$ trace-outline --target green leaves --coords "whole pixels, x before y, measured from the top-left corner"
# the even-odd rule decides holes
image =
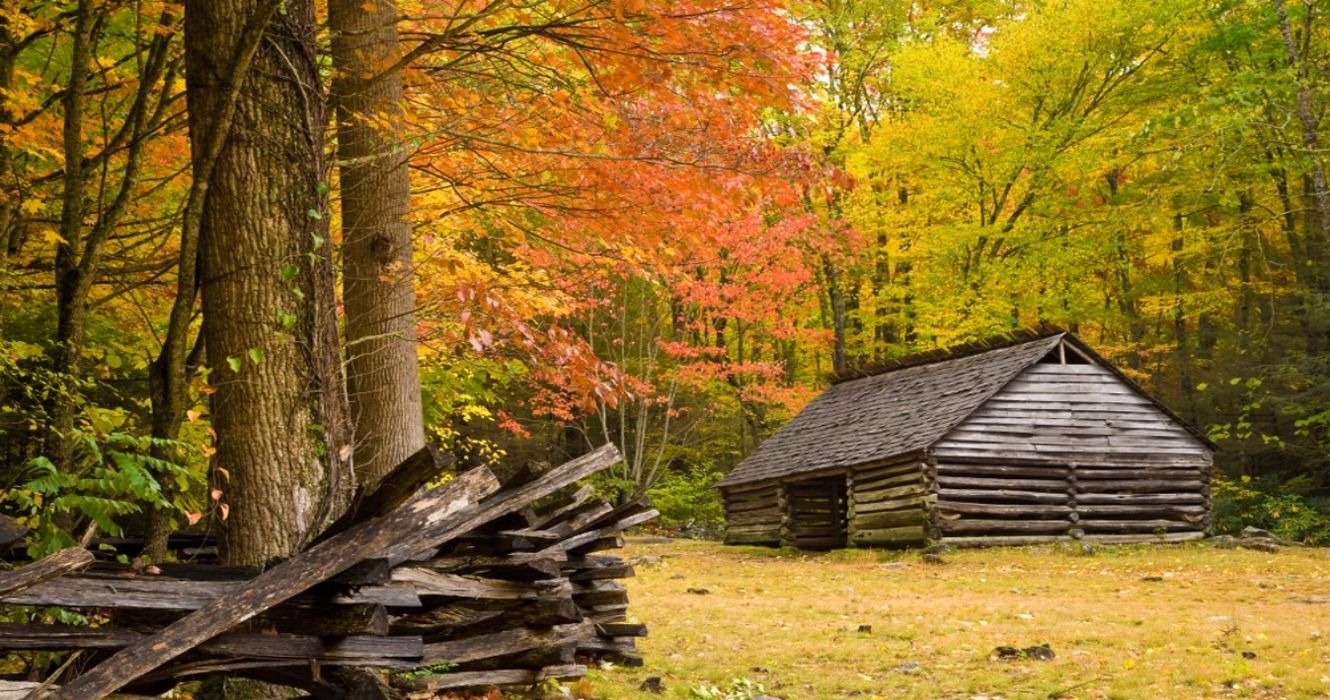
[[[196,452],[184,443],[118,433],[96,434],[77,429],[71,437],[76,447],[73,462],[63,471],[44,455],[28,461],[24,482],[0,494],[0,501],[7,501],[17,507],[30,529],[28,540],[30,556],[38,557],[75,543],[74,534],[63,529],[60,523],[73,523],[77,527],[90,520],[99,530],[112,535],[122,534],[122,518],[141,513],[146,507],[185,511],[189,490],[202,483],[202,479],[180,464],[152,455],[154,449],[186,455]],[[161,484],[168,479],[178,496],[169,497]]]

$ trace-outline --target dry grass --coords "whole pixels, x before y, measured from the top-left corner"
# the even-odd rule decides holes
[[[846,550],[819,555],[679,541],[667,544],[631,544],[627,555],[663,557],[662,563],[641,565],[629,584],[633,617],[650,625],[650,637],[641,641],[648,665],[642,669],[614,668],[595,671],[582,688],[606,698],[662,697],[637,690],[647,676],[662,676],[669,698],[688,697],[689,688],[705,682],[725,685],[742,676],[763,684],[768,693],[788,699],[852,697],[923,698],[1330,698],[1330,550],[1292,549],[1273,555],[1243,550],[1217,550],[1204,545],[1108,547],[1089,557],[1062,546],[947,553],[945,566],[923,564],[917,554]],[[1048,642],[1056,653],[1054,661],[997,661],[991,653],[999,644],[1021,647]],[[709,594],[687,593],[688,588],[706,588]]]

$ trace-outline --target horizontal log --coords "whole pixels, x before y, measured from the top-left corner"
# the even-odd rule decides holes
[[[1039,479],[991,478],[948,476],[944,477],[940,475],[938,479],[939,488],[952,489],[981,489],[1035,491],[1064,492],[1068,486],[1066,480],[1057,478]]]
[[[1078,491],[1089,493],[1144,494],[1179,492],[1200,492],[1207,484],[1201,480],[1103,480],[1101,481],[1081,481],[1078,485]]]
[[[725,497],[733,497],[752,492],[769,490],[774,492],[777,487],[775,483],[768,481],[754,481],[742,483],[726,485],[719,488]]]
[[[774,497],[764,499],[744,502],[726,502],[725,509],[727,513],[742,513],[755,511],[776,510],[780,509],[778,499]]]
[[[853,499],[856,505],[906,498],[922,495],[924,491],[923,483],[870,491],[860,492],[856,491],[853,495]]]
[[[855,480],[851,489],[856,492],[863,492],[874,491],[886,488],[922,482],[923,478],[923,469],[917,469],[906,473],[888,477],[869,480]]]
[[[1047,516],[1064,517],[1072,513],[1074,508],[1060,504],[1003,504],[938,501],[935,505],[937,512],[945,514],[950,513],[968,515],[1002,516],[1011,517],[1043,517]]]
[[[245,583],[230,581],[213,582],[201,581],[185,581],[155,577],[124,578],[116,579],[67,576],[45,582],[20,593],[2,598],[0,602],[21,605],[45,605],[86,608],[135,608],[165,610],[197,610],[215,599],[236,594]],[[346,591],[303,594],[294,598],[294,602],[301,604],[383,604],[392,607],[420,607],[420,601],[414,590],[407,586],[389,584],[381,586],[368,586]]]
[[[1082,492],[1078,493],[1075,500],[1079,504],[1160,505],[1158,504],[1182,505],[1204,504],[1207,500],[1203,493],[1197,491],[1184,493],[1154,493],[1150,494],[1132,493],[1110,493]]]
[[[896,462],[879,466],[864,466],[856,467],[851,473],[851,477],[855,482],[866,481],[908,473],[922,471],[922,462],[917,459],[910,459],[905,461]]]
[[[1121,468],[1117,469],[1109,468],[1078,468],[1074,471],[1078,479],[1091,480],[1107,479],[1114,480],[1140,479],[1155,480],[1196,480],[1204,476],[1204,471],[1194,468],[1175,469],[1167,468]]]
[[[1050,533],[1065,532],[1073,526],[1070,520],[1009,520],[987,519],[962,519],[958,520],[940,520],[936,526],[945,534],[1012,533]]]
[[[1082,516],[1133,515],[1144,517],[1189,517],[1202,516],[1209,512],[1209,508],[1204,505],[1170,505],[1136,504],[1126,505],[1118,504],[1104,505],[1080,504],[1075,508]]]
[[[939,489],[937,493],[939,498],[948,501],[1001,502],[1017,502],[1063,504],[1068,502],[1069,496],[1065,493],[1003,489],[968,489],[944,487]]]
[[[856,517],[870,513],[887,512],[917,509],[923,506],[929,499],[926,495],[921,494],[890,500],[886,500],[874,503],[851,504],[850,508]]]
[[[852,522],[855,530],[873,530],[924,524],[927,520],[927,512],[921,508],[911,508],[906,510],[875,513],[856,514]]]
[[[729,525],[737,527],[748,526],[764,527],[779,525],[782,519],[782,514],[774,511],[763,511],[755,515],[745,514],[731,514],[726,517],[725,522]]]
[[[857,531],[850,537],[850,541],[857,546],[865,546],[882,545],[887,546],[904,545],[922,542],[927,538],[924,525],[864,530]]]
[[[939,463],[936,467],[940,482],[950,477],[1026,477],[1040,479],[1058,479],[1065,478],[1071,471],[1069,467],[1063,465],[1053,464],[1045,466],[1023,466]]]
[[[347,659],[402,658],[419,659],[425,649],[419,636],[351,636],[329,639],[307,634],[271,634],[225,633],[201,644],[197,649],[209,655],[272,659],[309,659],[332,663]],[[122,628],[27,624],[0,624],[0,650],[17,650],[119,649],[146,637],[144,633]]]
[[[1093,531],[1120,531],[1131,530],[1160,531],[1195,530],[1204,529],[1201,525],[1192,522],[1161,519],[1137,520],[1115,520],[1093,519],[1091,520],[1081,520],[1079,526],[1088,532]]]

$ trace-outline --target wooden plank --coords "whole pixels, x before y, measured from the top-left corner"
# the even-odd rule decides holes
[[[596,450],[553,469],[533,481],[497,493],[470,509],[467,517],[434,520],[422,527],[412,536],[389,546],[378,555],[395,563],[412,559],[427,558],[433,555],[439,544],[497,518],[517,511],[530,503],[550,495],[582,479],[605,469],[620,460],[620,454],[611,443]]]
[[[511,581],[445,573],[418,566],[402,566],[393,571],[393,581],[411,585],[420,595],[433,595],[475,599],[514,600],[538,597],[542,588],[549,588],[548,583]]]
[[[517,653],[573,641],[593,638],[597,632],[595,624],[589,621],[555,626],[544,631],[538,631],[521,628],[428,644],[424,645],[422,665],[430,665],[442,662],[458,664]]]
[[[582,546],[603,538],[614,535],[633,526],[652,520],[659,515],[658,511],[652,509],[645,512],[630,516],[613,524],[579,534],[540,550],[537,555],[561,551],[566,552],[575,550]]]
[[[34,586],[88,566],[95,560],[93,553],[81,547],[70,547],[54,553],[44,558],[13,570],[0,572],[0,598],[24,591]]]
[[[381,478],[371,491],[365,493],[364,486],[358,489],[347,511],[319,535],[313,542],[319,542],[347,529],[355,523],[386,515],[397,508],[445,471],[454,461],[453,455],[441,453],[436,447],[426,445],[399,464]]]
[[[534,518],[530,520],[529,527],[538,528],[561,519],[567,514],[579,508],[592,499],[595,494],[594,488],[588,485],[582,487],[553,507],[536,512]]]
[[[424,650],[420,636],[401,636],[393,637],[354,635],[329,639],[307,634],[284,634],[225,633],[199,644],[197,650],[211,655],[271,659],[306,659],[323,662],[351,659],[403,658],[420,659]],[[28,624],[0,624],[0,650],[21,650],[120,649],[142,640],[146,635],[140,632],[121,628]]]
[[[90,608],[134,608],[164,610],[198,610],[218,600],[234,595],[245,585],[241,581],[185,581],[152,577],[114,578],[68,576],[45,582],[20,593],[2,598],[0,602],[21,605],[47,605]],[[302,594],[296,597],[297,602],[335,604],[382,604],[397,607],[416,607],[421,603],[412,589],[402,586],[385,585],[360,587],[353,590],[332,590]]]
[[[102,697],[203,642],[329,578],[362,560],[375,557],[404,532],[447,530],[455,521],[464,519],[478,500],[498,489],[498,482],[489,470],[478,468],[464,473],[445,485],[411,500],[384,517],[357,524],[268,569],[232,595],[216,599],[159,632],[125,648],[60,689],[54,697],[71,700]]]

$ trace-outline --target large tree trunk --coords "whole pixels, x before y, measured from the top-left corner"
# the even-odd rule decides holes
[[[222,530],[223,557],[233,564],[255,564],[298,550],[309,535],[341,509],[350,487],[351,438],[338,356],[333,284],[325,217],[324,102],[315,54],[315,20],[312,0],[287,0],[269,22],[235,106],[230,133],[217,155],[204,208],[199,246],[204,335],[211,368],[211,419],[217,435],[212,477],[230,509]],[[217,0],[187,4],[185,30],[191,138],[197,168],[209,142],[210,117],[223,109],[234,64],[256,19],[265,16],[273,3],[264,0]]]
[[[404,85],[399,71],[385,71],[400,55],[395,1],[330,0],[329,7],[334,72],[343,236],[343,280],[347,349],[347,377],[351,410],[355,428],[355,458],[358,482],[372,484],[425,444],[416,348],[409,176],[406,155],[398,137]]]

